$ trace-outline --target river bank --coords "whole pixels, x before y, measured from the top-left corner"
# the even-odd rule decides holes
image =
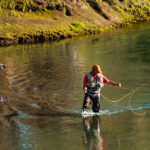
[[[38,0],[26,0],[24,3],[18,0],[18,1],[12,3],[12,1],[7,2],[2,0],[0,3],[0,46],[6,46],[16,44],[30,43],[34,43],[48,41],[52,41],[64,39],[82,35],[93,34],[113,30],[117,28],[124,27],[134,23],[146,21],[150,21],[150,3],[148,0],[142,1],[136,1],[122,0],[118,1],[112,0],[107,1],[103,0],[97,0],[99,1],[91,0],[82,1],[80,0],[58,1]]]

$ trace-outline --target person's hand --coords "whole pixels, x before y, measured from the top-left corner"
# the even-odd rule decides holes
[[[120,87],[121,87],[121,83],[118,83],[117,86]]]
[[[87,87],[84,87],[83,89],[84,93],[87,93]]]

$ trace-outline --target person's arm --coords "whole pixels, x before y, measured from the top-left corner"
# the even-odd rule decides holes
[[[107,84],[109,85],[121,87],[121,83],[117,83],[113,81],[110,81],[109,79],[109,81],[104,84]]]
[[[86,85],[88,81],[87,75],[85,75],[83,83],[83,90],[85,94],[87,91],[87,86]]]
[[[113,81],[108,80],[103,74],[103,81],[104,83],[109,85],[121,87],[121,83],[117,83]]]

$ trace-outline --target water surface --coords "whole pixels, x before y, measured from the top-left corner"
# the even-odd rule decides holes
[[[137,25],[131,28],[103,34],[66,40],[60,42],[31,45],[22,45],[0,48],[0,62],[6,64],[7,68],[5,71],[0,71],[0,94],[10,100],[8,104],[1,104],[0,109],[1,114],[0,121],[0,133],[1,137],[0,142],[0,149],[7,150],[70,150],[102,150],[100,149],[114,150],[118,149],[125,150],[150,150],[149,142],[150,138],[150,122],[149,118],[150,114],[150,44],[150,24]],[[123,100],[116,103],[111,102],[102,97],[101,100],[101,110],[99,115],[86,117],[81,117],[81,110],[84,94],[82,90],[83,77],[91,68],[95,63],[100,65],[104,75],[109,79],[117,82],[121,82],[123,89],[106,86],[102,89],[102,94],[110,100],[113,101],[117,100],[128,94]],[[134,88],[135,94],[131,93]]]

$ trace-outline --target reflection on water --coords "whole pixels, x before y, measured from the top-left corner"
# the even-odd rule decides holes
[[[100,120],[99,116],[95,115],[97,116],[89,117],[85,117],[85,118],[83,117],[84,134],[83,137],[83,143],[86,150],[105,150],[106,148],[105,141],[101,135],[100,124]]]
[[[34,148],[35,146],[35,144],[32,137],[33,132],[32,134],[32,128],[31,128],[28,126],[24,124],[17,120],[16,122],[19,130],[18,131],[18,135],[17,135],[19,140],[18,141],[19,149],[24,150],[24,149],[28,149],[29,150]]]

